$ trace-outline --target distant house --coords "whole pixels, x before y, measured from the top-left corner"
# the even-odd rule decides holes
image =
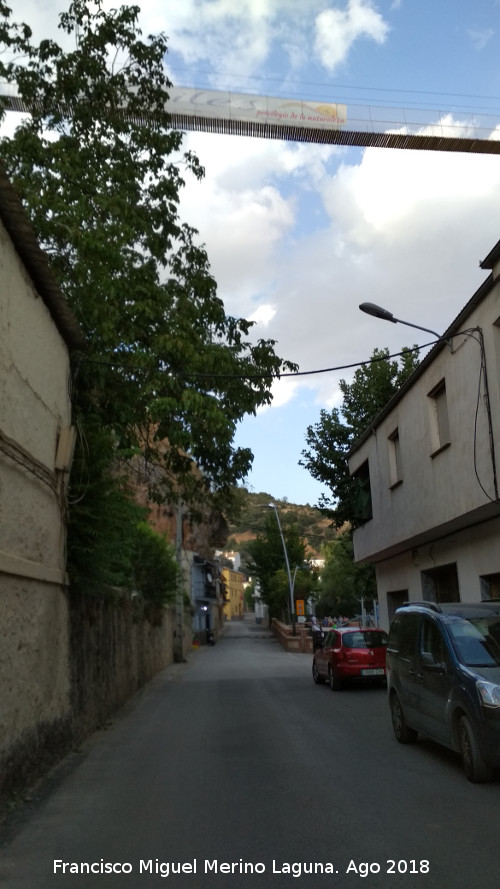
[[[221,575],[225,601],[224,608],[224,615],[227,620],[239,619],[243,618],[244,610],[244,587],[246,578],[241,572],[235,571],[227,567],[222,569]]]
[[[65,563],[66,515],[65,491],[72,455],[73,433],[71,426],[69,351],[83,345],[82,335],[39,247],[19,199],[4,171],[0,169],[0,556],[0,795],[6,774],[17,766],[19,772],[37,753],[37,745],[53,735],[64,735],[69,717],[68,622]]]
[[[349,456],[350,472],[359,482],[360,525],[354,532],[355,560],[375,563],[382,626],[387,625],[396,607],[405,600],[470,601],[500,597],[500,502],[499,498],[500,420],[500,240],[480,266],[491,273],[413,374],[356,443]]]
[[[220,569],[220,561],[215,555],[215,545],[226,539],[227,534],[225,521],[222,515],[206,506],[202,520],[193,521],[180,501],[173,505],[167,502],[155,503],[149,500],[148,475],[137,466],[134,482],[137,501],[149,509],[148,521],[154,529],[174,546],[181,575],[181,584],[184,592],[190,601],[192,635],[194,640],[203,644],[207,639],[207,631],[212,632],[217,639],[220,635],[224,624]],[[187,619],[183,616],[184,625]]]

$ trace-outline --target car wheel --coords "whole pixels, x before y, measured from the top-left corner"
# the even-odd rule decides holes
[[[465,775],[469,781],[476,783],[482,783],[490,780],[492,776],[492,770],[487,763],[480,750],[477,739],[468,716],[462,716],[459,723],[458,730],[458,734],[459,746],[463,770]]]
[[[390,700],[391,716],[394,734],[398,742],[404,744],[414,743],[418,735],[417,731],[408,726],[404,717],[400,701],[397,694],[393,693]]]
[[[332,691],[337,691],[341,690],[342,686],[342,682],[338,676],[336,675],[331,667],[329,667],[329,675],[328,673],[329,680],[329,684]]]
[[[316,684],[320,684],[324,683],[324,680],[319,673],[316,663],[313,660],[312,673],[313,679]]]

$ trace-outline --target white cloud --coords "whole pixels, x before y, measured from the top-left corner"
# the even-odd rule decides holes
[[[500,202],[500,169],[496,156],[369,149],[355,158],[324,147],[191,133],[189,142],[207,168],[206,182],[189,184],[182,205],[182,216],[197,226],[208,250],[219,289],[228,311],[258,321],[253,335],[276,339],[278,354],[299,363],[301,371],[346,365],[369,358],[375,347],[389,346],[395,352],[404,344],[427,341],[409,328],[384,323],[360,314],[358,304],[366,300],[388,306],[397,316],[443,331],[486,277],[477,265],[498,239],[498,206]],[[296,379],[295,385],[279,390],[279,404],[285,404],[305,390],[317,393],[318,402],[327,407],[339,403],[338,379],[351,379],[354,368],[327,374]],[[306,229],[301,227],[300,202],[313,198],[324,212],[313,231],[309,214]]]
[[[169,0],[168,4],[160,4],[155,0],[141,0],[140,24],[144,35],[163,31],[168,35],[170,51],[183,59],[184,64],[191,67],[189,79],[196,75],[197,67],[218,88],[235,88],[235,77],[244,88],[248,88],[247,78],[262,73],[264,64],[280,52],[287,60],[289,69],[282,74],[284,84],[291,73],[304,69],[311,61],[311,48],[316,52],[318,61],[329,71],[344,60],[358,39],[367,38],[382,43],[390,29],[372,0],[344,0],[345,8],[332,8],[329,0],[240,0],[236,3],[232,0]],[[16,0],[14,19],[29,22],[38,40],[51,35],[65,47],[69,39],[57,28],[59,13],[68,9],[68,0]],[[174,82],[182,81],[183,72],[169,54],[166,61],[167,66],[174,65],[171,76]],[[104,9],[117,8],[115,0],[104,0]],[[125,6],[134,0],[125,0]]]
[[[321,64],[330,71],[345,59],[355,42],[362,37],[383,43],[390,29],[371,0],[346,0],[346,9],[333,9],[327,0],[241,0],[235,5],[234,0],[170,0],[164,19],[158,6],[147,2],[143,3],[143,17],[151,30],[166,30],[170,38],[170,47],[190,65],[205,63],[209,70],[211,83],[223,89],[226,75],[234,76],[245,78],[261,71],[263,65],[277,51],[286,55],[291,71],[298,71],[310,63],[312,46]]]
[[[469,29],[468,33],[475,48],[480,52],[490,41],[494,35],[494,30],[490,28],[486,28],[482,29]]]
[[[338,67],[346,58],[354,43],[361,38],[368,38],[378,43],[384,43],[390,28],[370,0],[348,0],[347,8],[343,11],[339,9],[326,9],[316,17],[316,34],[315,49],[324,67],[331,71]]]
[[[276,310],[274,306],[267,304],[262,304],[249,316],[249,320],[259,325],[267,326],[270,322],[276,313]]]
[[[271,390],[273,398],[272,405],[266,405],[258,408],[257,413],[261,414],[267,411],[272,407],[277,408],[283,407],[291,402],[297,394],[298,388],[298,382],[292,378],[284,378],[276,381],[271,385]]]

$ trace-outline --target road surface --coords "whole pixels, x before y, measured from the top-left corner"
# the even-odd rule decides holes
[[[67,759],[0,833],[0,888],[15,889],[146,889],[164,885],[178,889],[353,889],[357,886],[414,889],[498,889],[498,826],[500,822],[500,780],[488,785],[473,785],[464,780],[456,757],[425,740],[407,748],[394,742],[384,689],[356,688],[335,692],[311,682],[311,655],[285,653],[265,629],[248,620],[231,624],[219,644],[193,652],[188,663],[168,668],[123,709],[106,729],[95,734],[83,748]]]

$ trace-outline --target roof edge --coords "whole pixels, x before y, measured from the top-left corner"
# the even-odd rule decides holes
[[[0,217],[12,241],[14,246],[33,282],[37,291],[46,305],[64,341],[71,350],[83,350],[86,345],[85,339],[80,327],[63,294],[50,267],[46,253],[41,249],[34,230],[23,207],[19,196],[7,175],[3,166],[0,162]]]

